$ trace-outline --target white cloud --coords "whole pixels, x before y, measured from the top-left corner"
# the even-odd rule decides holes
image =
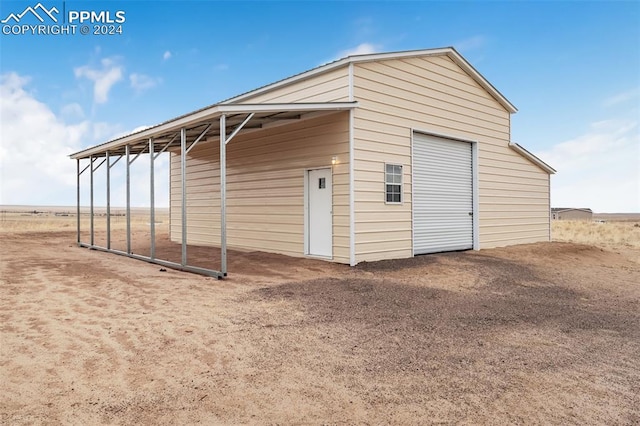
[[[486,38],[481,35],[476,35],[466,39],[458,41],[459,42],[454,43],[454,47],[461,52],[469,51],[483,47],[486,43]]]
[[[117,61],[112,58],[105,58],[101,60],[101,68],[99,69],[86,65],[74,68],[74,74],[76,78],[86,78],[92,81],[94,85],[93,89],[94,95],[94,102],[98,104],[102,104],[107,102],[109,92],[113,86],[123,78],[123,67],[117,64]]]
[[[376,32],[376,27],[375,22],[373,18],[369,16],[363,16],[356,19],[352,22],[352,28],[354,32],[354,37],[361,39],[367,39],[372,37]]]
[[[149,128],[153,126],[144,125],[143,126],[139,126],[131,130],[119,132],[113,135],[112,138],[114,139],[126,136],[135,133],[140,132]]]
[[[28,204],[32,201],[39,198],[43,200],[43,204],[53,203],[57,197],[66,197],[65,190],[75,184],[74,167],[66,156],[79,148],[83,137],[89,131],[90,125],[86,121],[72,125],[67,125],[59,120],[46,105],[37,100],[25,90],[25,86],[29,83],[29,79],[13,72],[0,76],[0,131],[2,143],[0,147],[0,163],[2,172],[0,194],[0,204]]]
[[[104,122],[91,122],[91,131],[88,135],[91,142],[100,143],[115,138],[115,134],[116,135],[122,132],[121,126],[108,123]]]
[[[158,85],[161,81],[161,79],[152,77],[144,74],[132,73],[129,77],[131,86],[135,91],[139,93],[146,90],[150,89]]]
[[[552,177],[551,198],[553,207],[588,207],[597,212],[640,212],[640,137],[637,120],[605,120],[593,123],[588,132],[578,137],[558,144],[546,151],[538,153],[540,157],[559,171]]]
[[[165,60],[165,61],[171,58],[172,57],[172,53],[168,50],[164,52],[163,56],[163,60]]]
[[[606,99],[603,103],[604,107],[611,107],[640,97],[640,88],[636,88],[617,94]]]
[[[340,52],[337,57],[339,58],[343,58],[348,56],[370,54],[375,53],[380,51],[381,47],[382,46],[370,43],[362,43],[357,46],[353,48],[347,49]]]
[[[77,103],[72,103],[63,106],[60,112],[63,119],[72,120],[83,119],[85,115],[82,107]]]
[[[76,162],[69,159],[68,155],[90,145],[110,139],[123,131],[119,125],[85,120],[70,125],[62,113],[58,116],[45,104],[40,101],[28,90],[29,78],[14,73],[0,74],[0,204],[41,205],[74,205],[76,195]],[[132,175],[132,205],[141,206],[148,202],[148,164],[139,159]],[[168,180],[168,161],[161,157],[155,166],[158,178],[157,205],[168,205],[167,189],[161,183]],[[113,169],[113,206],[124,205],[123,172],[117,167],[122,161]],[[105,205],[104,165],[96,173],[96,205]],[[88,184],[85,172],[82,185],[82,205],[88,205]],[[68,110],[77,110],[74,106]],[[88,163],[84,160],[83,167]]]

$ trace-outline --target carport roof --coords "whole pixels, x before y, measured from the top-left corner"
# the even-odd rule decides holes
[[[71,159],[79,159],[105,156],[108,151],[110,155],[121,155],[125,153],[125,147],[129,145],[130,153],[135,154],[143,152],[149,147],[149,138],[166,149],[174,144],[179,146],[180,140],[177,136],[182,128],[186,129],[187,139],[191,140],[206,132],[210,136],[220,135],[220,117],[224,114],[226,119],[227,135],[240,125],[244,131],[262,129],[281,123],[294,122],[300,120],[303,116],[312,114],[317,115],[329,114],[333,112],[350,110],[358,106],[358,102],[321,102],[319,103],[271,103],[249,104],[216,104],[178,117],[148,128],[86,149],[70,155]],[[241,126],[250,114],[251,121]]]

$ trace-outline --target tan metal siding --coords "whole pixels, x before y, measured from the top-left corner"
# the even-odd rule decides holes
[[[486,149],[480,143],[479,158],[480,167],[479,190],[480,230],[480,248],[486,248],[549,240],[549,175],[537,166],[507,147],[504,153],[496,153]]]
[[[336,262],[349,263],[349,180],[348,113],[342,112],[307,120],[293,124],[237,136],[227,147],[227,234],[229,248],[266,251],[296,256],[304,255],[304,187],[305,169],[319,167],[331,167],[332,156],[337,156],[337,163],[333,168],[333,257]],[[187,239],[189,244],[218,245],[220,240],[219,225],[219,150],[217,137],[195,146],[187,160]],[[181,205],[180,156],[173,152],[171,168],[171,236],[174,241],[181,241]]]
[[[287,85],[280,87],[243,99],[239,103],[278,103],[301,102],[336,102],[349,100],[348,77],[348,67],[343,67],[338,69]]]
[[[355,229],[356,262],[412,256],[411,226],[411,136],[414,129],[444,134],[464,139],[478,141],[480,246],[484,248],[510,244],[547,240],[549,233],[548,174],[509,148],[510,128],[510,114],[491,96],[448,57],[420,57],[354,64],[354,95],[360,106],[355,111],[354,131]],[[404,203],[400,205],[387,205],[384,201],[384,162],[402,164],[404,168]]]

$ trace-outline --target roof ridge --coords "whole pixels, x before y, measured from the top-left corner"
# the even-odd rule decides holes
[[[350,55],[315,67],[237,95],[219,102],[221,104],[239,102],[244,100],[299,81],[355,63],[371,61],[403,58],[419,56],[427,56],[444,55],[448,56],[510,113],[517,113],[517,108],[503,95],[480,73],[453,47],[446,47],[385,52]]]

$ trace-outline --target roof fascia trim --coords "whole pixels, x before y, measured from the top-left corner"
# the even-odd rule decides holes
[[[555,174],[556,170],[547,164],[539,158],[518,144],[513,142],[509,142],[509,147],[545,171],[549,174]]]
[[[505,109],[511,113],[515,113],[519,110],[505,97],[480,73],[461,55],[453,48],[449,48],[448,56],[459,66],[466,72],[479,84],[497,100]]]
[[[221,114],[226,113],[243,113],[280,112],[303,111],[351,110],[357,107],[359,102],[319,102],[315,103],[268,103],[246,104],[226,104],[218,105],[217,111]]]

